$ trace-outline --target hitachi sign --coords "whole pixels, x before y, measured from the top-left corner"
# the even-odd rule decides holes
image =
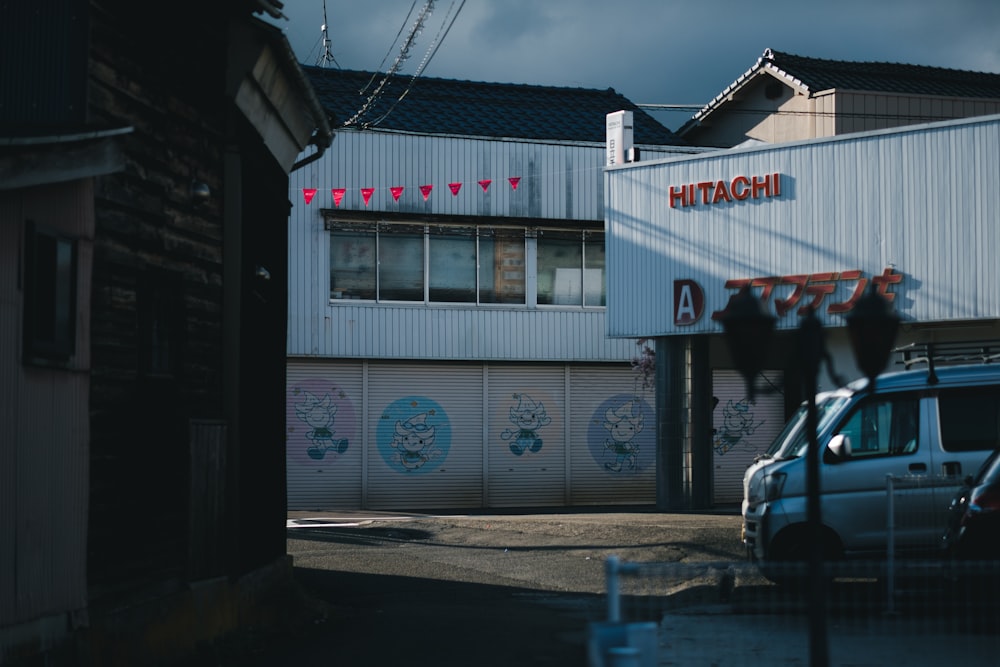
[[[774,173],[761,176],[738,176],[729,181],[722,180],[693,183],[669,187],[669,203],[671,208],[693,206],[700,204],[708,205],[752,199],[775,197],[780,196],[780,173]]]

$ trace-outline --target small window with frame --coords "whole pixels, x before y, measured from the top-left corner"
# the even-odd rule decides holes
[[[23,353],[26,363],[61,364],[68,362],[75,353],[77,302],[77,241],[29,221],[26,226],[24,276]]]

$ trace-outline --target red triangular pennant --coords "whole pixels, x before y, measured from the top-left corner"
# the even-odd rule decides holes
[[[484,193],[487,192],[488,188],[492,181],[491,179],[486,179],[478,181],[478,182],[482,189]]]
[[[368,206],[371,198],[376,188],[361,188],[361,192],[365,205]]]
[[[318,190],[316,188],[303,188],[303,194],[305,202],[308,206]]]
[[[390,188],[392,196],[395,201],[398,201],[404,189],[404,186],[394,186]]]
[[[431,192],[433,188],[433,185],[422,185],[419,189],[422,194],[425,202],[427,201]]]
[[[333,197],[335,207],[339,207],[341,203],[346,192],[346,188],[335,188],[331,190]]]
[[[456,182],[454,183],[450,183],[448,184],[453,196],[457,196],[462,186],[462,182]]]
[[[508,180],[511,186],[512,190],[516,190],[518,186],[520,179],[520,177],[509,177]]]

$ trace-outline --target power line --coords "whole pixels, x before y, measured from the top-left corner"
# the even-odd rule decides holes
[[[793,110],[741,108],[728,108],[720,111],[722,113],[740,115],[775,116],[799,116],[883,120],[897,120],[928,121],[958,119],[967,115],[949,116],[901,112],[890,113]],[[656,104],[645,104],[635,104],[640,109],[656,111],[691,111],[696,113],[704,109],[706,105]]]
[[[434,55],[456,19],[466,0],[462,0],[461,4],[449,22],[448,18],[451,14],[451,11],[454,6],[454,2],[451,4],[440,29],[425,54],[424,58],[412,76],[409,83],[403,92],[383,115],[367,125],[372,126],[376,126],[380,123],[394,110],[396,106],[408,93],[417,79],[421,74]]]

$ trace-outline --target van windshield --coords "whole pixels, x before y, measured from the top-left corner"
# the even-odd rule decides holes
[[[806,427],[807,417],[807,406],[804,402],[793,416],[789,419],[785,426],[769,447],[763,458],[782,459],[794,458],[803,455],[808,444],[808,435]],[[849,401],[849,396],[838,394],[823,394],[817,397],[817,418],[818,424],[817,431],[822,432],[829,422],[839,413],[841,408]]]

